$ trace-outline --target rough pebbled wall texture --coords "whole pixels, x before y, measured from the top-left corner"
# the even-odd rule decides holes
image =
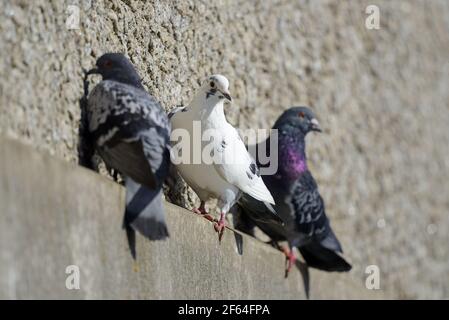
[[[167,110],[179,104],[187,104],[202,78],[212,73],[223,73],[229,78],[235,103],[226,110],[230,120],[241,128],[265,128],[270,126],[281,111],[291,105],[306,104],[315,109],[325,133],[308,138],[309,164],[317,179],[334,227],[354,268],[349,276],[364,281],[366,265],[377,264],[381,272],[381,289],[391,298],[449,298],[449,129],[449,4],[446,0],[412,1],[304,1],[77,1],[0,1],[0,134],[18,138],[68,161],[77,161],[78,124],[80,115],[78,101],[82,92],[81,67],[90,68],[98,56],[107,51],[119,51],[128,55],[139,71],[148,90],[160,100]],[[374,3],[380,7],[380,30],[365,29],[365,7]],[[80,29],[71,31],[66,28],[67,8],[71,3],[80,7]],[[190,191],[182,203],[188,205],[195,199]]]

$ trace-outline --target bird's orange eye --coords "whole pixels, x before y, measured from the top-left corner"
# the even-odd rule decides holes
[[[212,81],[211,80],[210,85],[213,89],[215,87],[215,83]]]
[[[304,118],[305,116],[304,112],[299,112],[298,115],[299,117]]]
[[[112,66],[112,61],[110,60],[108,60],[104,62],[104,67],[107,67],[108,68]]]

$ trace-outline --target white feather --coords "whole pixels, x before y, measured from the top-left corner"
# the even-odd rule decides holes
[[[174,113],[171,118],[173,133],[177,129],[185,129],[190,135],[190,150],[182,150],[190,152],[190,161],[207,147],[214,151],[214,163],[205,163],[202,157],[200,164],[185,163],[177,164],[177,169],[181,175],[203,201],[207,201],[210,198],[218,198],[220,209],[226,213],[238,199],[242,191],[252,196],[258,200],[264,201],[274,204],[274,200],[260,176],[252,172],[250,166],[254,162],[235,128],[227,122],[223,109],[223,98],[217,90],[215,94],[210,94],[209,82],[206,82],[201,88],[187,108],[179,112]],[[218,89],[228,92],[228,80],[222,76],[215,76]],[[200,140],[204,133],[209,132],[212,130],[214,138],[212,142]],[[195,132],[194,120],[201,124],[200,132]],[[192,143],[196,142],[202,149],[194,150]]]
[[[217,146],[218,154],[221,155],[218,162],[214,164],[215,168],[223,179],[239,188],[242,191],[250,195],[258,200],[274,204],[274,200],[271,194],[265,185],[261,177],[257,174],[251,171],[250,165],[253,165],[256,169],[255,161],[252,159],[238,133],[227,121],[222,127],[224,147],[221,145]]]

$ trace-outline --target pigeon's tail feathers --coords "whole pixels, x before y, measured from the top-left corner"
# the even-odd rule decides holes
[[[134,220],[130,225],[142,235],[150,240],[164,240],[169,237],[169,234],[166,223],[164,221],[160,221],[154,220],[139,216],[139,217]]]
[[[307,244],[298,248],[298,249],[309,267],[330,272],[347,272],[351,270],[352,266],[337,252],[333,250],[329,249],[325,247],[319,242],[314,241]]]
[[[339,241],[335,235],[332,229],[330,229],[329,232],[325,238],[320,241],[320,245],[332,251],[337,251],[335,252],[343,253],[343,250],[341,245]]]
[[[268,211],[273,214],[277,216],[277,214],[273,206],[274,205],[266,202],[263,202],[263,204]]]
[[[230,212],[234,213],[233,214],[233,220],[234,228],[242,232],[250,235],[254,237],[255,235],[255,229],[256,225],[247,214],[245,214],[244,210],[241,205],[237,204],[231,208]]]
[[[351,270],[352,266],[340,255],[343,251],[340,243],[331,228],[324,239],[319,240],[314,240],[298,248],[304,258],[308,266],[318,269],[330,272],[347,272]]]
[[[246,219],[252,221],[253,224],[257,225],[260,223],[271,225],[277,225],[281,226],[285,223],[283,221],[276,212],[272,205],[266,202],[260,201],[245,193],[244,192],[238,202],[238,205],[240,208],[239,212],[242,213],[239,215],[246,217]]]
[[[266,202],[270,204],[275,205],[275,202],[273,197],[261,178],[259,176],[258,178],[254,184],[252,184],[243,190],[241,191],[243,191],[251,196],[257,200],[264,202]]]
[[[127,194],[126,201],[125,224],[132,227],[134,229],[150,240],[163,240],[169,237],[162,200],[162,188],[154,189],[150,189],[135,182],[127,176],[126,183]]]

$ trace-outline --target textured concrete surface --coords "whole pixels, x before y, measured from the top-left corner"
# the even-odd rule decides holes
[[[227,230],[220,246],[211,222],[172,204],[166,204],[171,237],[167,242],[149,242],[139,236],[137,243],[137,261],[133,261],[129,253],[125,233],[121,228],[124,199],[124,189],[119,185],[105,179],[93,172],[36,152],[30,148],[14,141],[0,139],[0,204],[0,299],[45,299],[49,298],[126,299],[162,299],[299,299],[304,298],[304,281],[299,271],[294,270],[287,280],[283,276],[285,257],[268,245],[244,235],[241,255],[237,249],[234,232]],[[330,275],[320,272],[311,272],[311,298],[342,298],[349,297],[374,298],[382,296],[383,292],[366,290],[364,280],[354,275]],[[80,271],[80,290],[66,290],[66,267],[70,265],[77,265]]]
[[[354,267],[353,274],[362,280],[366,266],[374,264],[381,269],[381,285],[391,298],[449,298],[449,160],[449,111],[449,4],[446,0],[344,1],[319,0],[315,1],[119,1],[16,1],[0,1],[0,73],[0,133],[20,139],[70,162],[76,162],[79,112],[78,100],[82,92],[81,67],[89,68],[98,56],[107,51],[125,52],[136,65],[148,90],[161,101],[167,110],[188,102],[199,81],[209,74],[219,72],[229,76],[235,103],[226,110],[229,118],[241,128],[269,127],[282,109],[294,104],[307,104],[312,106],[325,130],[324,134],[310,137],[308,146],[310,165],[317,179],[335,229]],[[368,4],[377,4],[380,10],[380,30],[365,29],[365,9]],[[70,3],[80,7],[79,30],[66,29],[67,7]],[[189,207],[197,199],[180,184],[176,203]]]

